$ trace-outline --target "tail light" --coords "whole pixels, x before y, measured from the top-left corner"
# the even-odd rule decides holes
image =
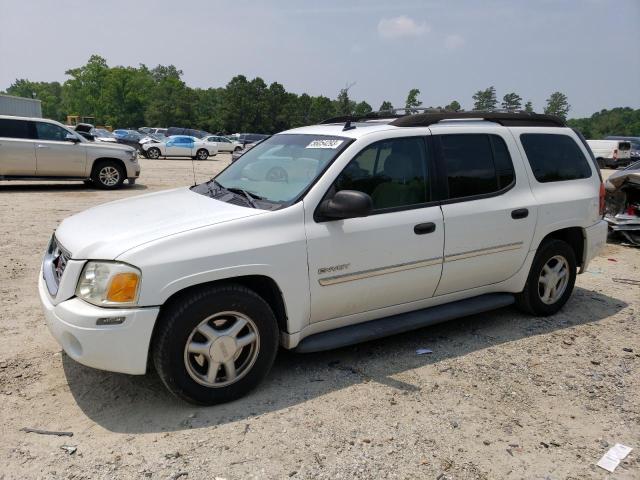
[[[601,182],[600,186],[599,195],[599,210],[600,216],[604,216],[605,210],[605,199],[606,193],[604,183]]]
[[[613,154],[613,159],[616,160],[617,160],[618,156],[618,149],[614,149]]]

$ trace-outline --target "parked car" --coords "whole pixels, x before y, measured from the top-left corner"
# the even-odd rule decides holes
[[[120,187],[126,178],[130,184],[134,183],[141,173],[135,150],[127,146],[88,141],[76,132],[55,121],[38,118],[0,116],[0,180],[80,180],[105,189],[112,189]]]
[[[206,132],[199,130],[188,128],[174,127],[170,127],[163,133],[168,137],[172,136],[181,135],[192,136],[200,139],[210,134]]]
[[[261,134],[245,133],[234,134],[235,140],[244,145],[255,143],[265,139],[270,135]]]
[[[94,128],[90,132],[93,136],[96,141],[111,143],[118,143],[115,135],[111,132],[105,129]]]
[[[189,157],[200,160],[205,160],[210,156],[215,156],[218,151],[218,146],[216,143],[204,141],[192,136],[177,135],[168,138],[164,141],[158,142],[148,142],[141,145],[142,152],[148,159],[157,159],[161,157]]]
[[[113,131],[115,137],[117,142],[118,143],[130,146],[141,152],[140,142],[145,136],[145,135],[135,130],[118,129]]]
[[[623,167],[629,164],[631,160],[630,159],[631,144],[627,141],[615,140],[587,140],[587,142],[597,160],[598,164],[601,168],[610,167],[614,168]]]
[[[630,155],[630,161],[633,162],[640,160],[640,137],[622,136],[608,136],[604,138],[607,140],[622,140],[627,141],[631,144]]]
[[[532,315],[545,316],[558,312],[571,296],[577,272],[583,272],[606,241],[607,225],[603,220],[604,190],[597,164],[583,138],[556,116],[510,113],[419,113],[385,121],[337,122],[295,129],[277,134],[260,143],[208,182],[98,206],[64,220],[53,236],[45,256],[38,287],[49,329],[71,358],[95,368],[142,375],[151,361],[166,387],[179,397],[202,405],[236,400],[256,386],[267,375],[280,345],[302,353],[346,346],[513,304]],[[288,175],[269,175],[278,166]]]
[[[219,152],[232,152],[243,149],[243,145],[239,142],[230,139],[224,136],[211,135],[203,138],[209,142],[217,143]]]

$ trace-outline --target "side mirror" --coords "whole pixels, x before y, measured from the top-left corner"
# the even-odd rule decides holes
[[[69,141],[75,143],[81,142],[80,141],[80,140],[77,136],[70,133],[67,133],[65,137],[65,141]]]
[[[324,218],[329,220],[362,217],[369,216],[373,208],[373,202],[371,198],[368,194],[359,191],[349,190],[337,191],[333,198],[325,200],[320,204],[318,211],[319,215]]]

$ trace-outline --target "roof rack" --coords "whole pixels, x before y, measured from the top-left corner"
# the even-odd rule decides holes
[[[324,120],[321,124],[345,123],[344,131],[356,128],[351,123],[387,119],[391,120],[388,124],[399,127],[410,127],[429,126],[444,120],[484,120],[494,122],[504,126],[566,127],[566,123],[559,117],[551,115],[531,113],[522,110],[514,111],[499,110],[493,111],[478,111],[448,112],[443,110],[426,108],[415,108],[409,109],[402,108],[369,113],[361,116],[350,115],[334,117]],[[397,113],[401,111],[405,112],[403,114]]]

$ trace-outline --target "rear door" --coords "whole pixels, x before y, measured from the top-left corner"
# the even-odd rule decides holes
[[[528,253],[536,224],[537,208],[515,141],[506,128],[479,128],[473,133],[458,134],[459,127],[438,127],[433,136],[438,153],[438,163],[442,173],[444,187],[442,207],[445,229],[444,263],[442,277],[435,295],[441,295],[505,281],[522,267]]]
[[[30,176],[35,175],[36,171],[35,140],[35,128],[32,121],[13,119],[4,119],[0,118],[0,176]]]
[[[86,149],[83,143],[79,142],[74,142],[66,139],[70,132],[57,125],[45,122],[35,122],[37,136],[36,149],[36,158],[37,162],[36,171],[38,176],[85,177],[86,159]]]

